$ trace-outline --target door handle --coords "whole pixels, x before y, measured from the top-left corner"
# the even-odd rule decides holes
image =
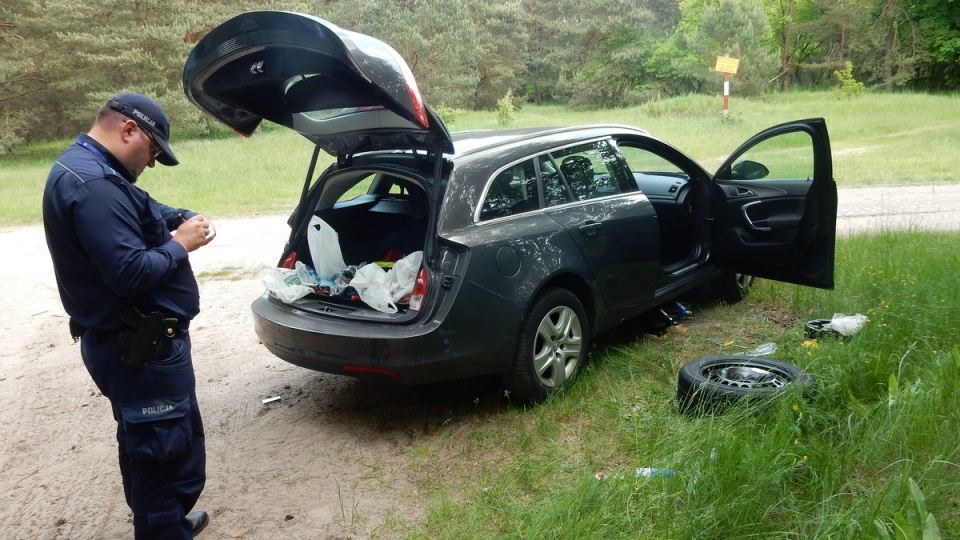
[[[742,214],[744,218],[751,228],[759,231],[768,232],[773,230],[773,228],[765,225],[760,225],[752,219],[750,217],[748,213],[749,208],[759,204],[763,201],[756,201],[745,204],[741,207]],[[765,222],[768,220],[762,220]]]
[[[752,197],[757,195],[752,189],[735,186],[728,188],[728,192],[731,197]]]
[[[603,224],[599,222],[589,221],[579,227],[580,232],[588,236],[592,236],[598,234],[602,228]]]

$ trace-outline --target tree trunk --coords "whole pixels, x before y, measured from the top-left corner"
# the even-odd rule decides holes
[[[533,78],[532,82],[533,90],[533,99],[535,104],[540,105],[542,100],[540,84],[541,83],[540,54],[540,46],[537,15],[536,10],[536,2],[532,0],[528,0],[525,4],[525,8],[530,18],[528,26],[530,57],[533,65],[528,68],[528,74]]]
[[[884,12],[887,32],[886,39],[883,71],[884,73],[884,90],[891,93],[893,89],[894,73],[894,65],[896,54],[897,41],[896,6],[896,0],[888,0]]]
[[[790,0],[788,6],[788,11],[784,33],[783,59],[782,62],[781,77],[779,85],[782,90],[788,90],[792,82],[792,77],[791,68],[793,52],[791,48],[791,42],[795,1]]]

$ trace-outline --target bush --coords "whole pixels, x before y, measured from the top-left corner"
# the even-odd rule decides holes
[[[852,62],[846,60],[844,69],[840,70],[834,71],[834,77],[839,81],[839,86],[834,88],[835,94],[839,97],[859,97],[864,91],[864,84],[855,79],[852,72],[853,71]]]
[[[643,114],[654,118],[671,117],[679,117],[694,118],[715,116],[722,108],[722,102],[713,96],[693,94],[688,95],[648,101],[639,107]]]
[[[462,117],[465,111],[461,109],[446,106],[441,104],[432,108],[448,126],[453,124]]]
[[[505,127],[511,125],[515,120],[515,112],[516,110],[513,101],[513,97],[512,90],[508,90],[506,94],[497,103],[497,122],[499,126]]]

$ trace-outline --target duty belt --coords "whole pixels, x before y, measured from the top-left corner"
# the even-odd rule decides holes
[[[76,342],[82,334],[100,342],[108,341],[117,342],[122,346],[121,362],[133,368],[145,368],[153,358],[163,358],[170,352],[172,339],[186,332],[189,323],[159,311],[152,311],[146,314],[131,306],[118,306],[114,311],[114,315],[128,326],[128,329],[108,331],[94,331],[83,328],[72,319],[70,321],[70,332]]]
[[[95,339],[100,342],[111,341],[119,341],[128,330],[109,330],[105,331],[89,329],[82,326],[74,319],[70,317],[69,322],[69,332],[75,343],[83,336]],[[164,326],[164,337],[174,337],[187,333],[189,329],[189,321],[185,321],[170,315],[165,315],[163,319],[169,323]]]

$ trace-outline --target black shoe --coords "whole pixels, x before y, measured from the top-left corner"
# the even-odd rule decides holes
[[[209,516],[207,512],[203,511],[198,511],[187,514],[186,519],[190,522],[193,536],[197,536],[209,523]]]

